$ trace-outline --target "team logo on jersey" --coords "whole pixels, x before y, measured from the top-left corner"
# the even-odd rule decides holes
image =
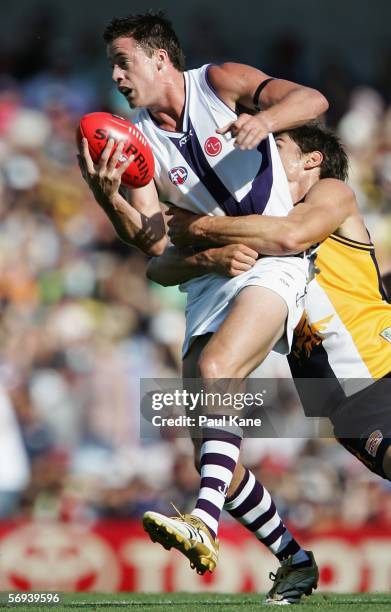
[[[365,445],[365,449],[368,453],[370,456],[375,457],[379,447],[383,439],[383,436],[381,431],[380,430],[376,430],[370,434]]]
[[[384,338],[386,340],[391,343],[391,326],[383,330],[380,334],[380,336]]]
[[[213,157],[219,155],[222,149],[222,145],[220,141],[217,137],[213,136],[210,136],[205,142],[204,146],[204,150],[208,156],[212,156]]]
[[[169,177],[171,181],[174,185],[182,185],[186,180],[188,176],[188,171],[185,167],[181,166],[179,166],[171,169],[168,173]]]

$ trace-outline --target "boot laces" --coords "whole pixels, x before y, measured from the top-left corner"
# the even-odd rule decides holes
[[[170,502],[173,508],[178,515],[178,517],[184,521],[185,521],[185,518],[184,513],[183,515],[172,501]]]
[[[269,573],[269,579],[274,582],[277,582],[282,579],[286,577],[289,573],[292,563],[292,556],[287,557],[289,558],[283,560],[281,565],[278,569],[276,573],[272,572]]]

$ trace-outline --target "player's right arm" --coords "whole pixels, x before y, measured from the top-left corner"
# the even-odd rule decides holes
[[[129,244],[138,248],[147,255],[161,255],[166,247],[167,239],[164,220],[154,182],[152,181],[146,186],[135,189],[127,188],[127,200],[120,191],[122,175],[135,157],[131,156],[123,163],[116,167],[122,152],[123,143],[119,143],[111,159],[110,155],[115,141],[110,138],[98,161],[95,165],[90,155],[87,140],[83,138],[81,155],[78,156],[79,164],[82,174],[97,202],[104,211],[112,223],[120,239]]]
[[[153,257],[149,262],[146,274],[149,279],[161,285],[166,286],[178,285],[189,280],[212,272],[230,277],[237,276],[251,269],[258,258],[258,253],[245,245],[235,244],[216,248],[211,248],[195,253],[193,248],[179,249],[175,247],[168,247],[161,257]]]
[[[253,149],[270,134],[298,127],[315,119],[328,110],[328,103],[325,97],[315,89],[282,79],[276,79],[251,66],[231,62],[227,62],[221,65],[214,65],[209,68],[208,79],[214,89],[225,103],[233,110],[239,105],[252,111],[257,110],[256,114],[241,113],[235,120],[216,130],[218,134],[230,133],[234,139],[234,146],[244,150]]]

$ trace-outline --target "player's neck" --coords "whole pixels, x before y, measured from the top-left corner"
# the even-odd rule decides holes
[[[294,205],[304,200],[305,197],[313,185],[317,182],[318,178],[314,176],[309,176],[307,175],[297,180],[289,181],[289,187],[292,200]]]
[[[185,108],[186,95],[184,73],[175,70],[162,81],[161,86],[161,95],[158,101],[152,105],[148,109],[161,128],[169,131],[178,132],[182,131],[184,110]]]

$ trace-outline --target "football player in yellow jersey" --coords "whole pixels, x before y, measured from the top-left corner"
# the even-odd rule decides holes
[[[289,361],[306,413],[314,415],[300,379],[308,377],[333,380],[332,391],[325,399],[336,437],[351,452],[373,471],[385,478],[391,479],[391,306],[382,287],[373,246],[358,207],[354,193],[346,183],[348,164],[344,149],[333,133],[317,125],[307,125],[277,135],[276,140],[285,169],[295,207],[287,217],[271,217],[256,215],[233,217],[199,216],[175,209],[170,209],[169,234],[174,245],[163,256],[150,262],[148,275],[152,280],[167,285],[176,284],[213,270],[233,277],[252,268],[259,254],[279,256],[298,253],[319,245],[313,252],[313,279],[309,282],[306,300],[306,316],[297,327],[295,342]],[[203,251],[185,250],[189,247],[203,247]]]

